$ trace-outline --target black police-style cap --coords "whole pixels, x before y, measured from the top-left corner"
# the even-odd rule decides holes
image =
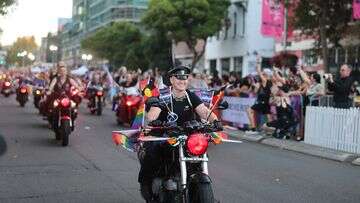
[[[191,69],[189,67],[185,66],[177,66],[172,69],[168,71],[168,75],[170,76],[175,75],[189,75],[191,73]]]

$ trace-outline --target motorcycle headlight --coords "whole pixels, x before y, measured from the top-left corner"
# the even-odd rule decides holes
[[[103,92],[101,91],[97,91],[96,95],[99,96],[103,96]]]
[[[190,154],[195,156],[199,156],[204,154],[207,151],[209,140],[204,134],[196,133],[189,136],[186,142],[187,149]]]
[[[57,107],[59,105],[59,101],[57,100],[56,99],[53,103],[54,107]]]
[[[63,100],[62,98],[60,102],[62,106],[62,107],[66,108],[70,106],[70,100],[67,98],[63,98]]]
[[[26,94],[27,90],[26,88],[22,88],[21,87],[20,92],[24,94],[25,92]]]

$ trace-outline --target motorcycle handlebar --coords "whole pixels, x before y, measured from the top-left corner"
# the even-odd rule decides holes
[[[189,134],[190,133],[196,132],[205,133],[209,133],[223,130],[222,128],[220,129],[216,124],[212,123],[204,123],[196,121],[191,121],[184,123],[184,125],[183,126],[179,126],[175,124],[164,124],[157,126],[149,126],[144,130],[150,132],[148,133],[163,131],[161,132],[167,133],[171,132],[172,133],[176,132]]]

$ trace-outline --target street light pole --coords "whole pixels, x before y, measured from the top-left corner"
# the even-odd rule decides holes
[[[50,45],[50,47],[49,48],[52,53],[52,58],[53,66],[55,67],[56,62],[55,59],[55,54],[57,54],[58,47],[54,45]]]
[[[288,26],[288,12],[289,0],[285,0],[284,5],[284,27],[283,40],[284,52],[286,52],[287,48]]]
[[[82,57],[81,57],[83,61],[84,59],[86,66],[89,66],[89,62],[92,60],[93,56],[90,54],[82,54]]]

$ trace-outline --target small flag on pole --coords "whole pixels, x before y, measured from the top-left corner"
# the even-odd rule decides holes
[[[133,152],[137,151],[138,141],[138,139],[140,135],[140,130],[125,130],[123,131],[113,131],[112,134],[112,138],[113,142],[117,145],[121,145],[123,147],[127,150]]]

